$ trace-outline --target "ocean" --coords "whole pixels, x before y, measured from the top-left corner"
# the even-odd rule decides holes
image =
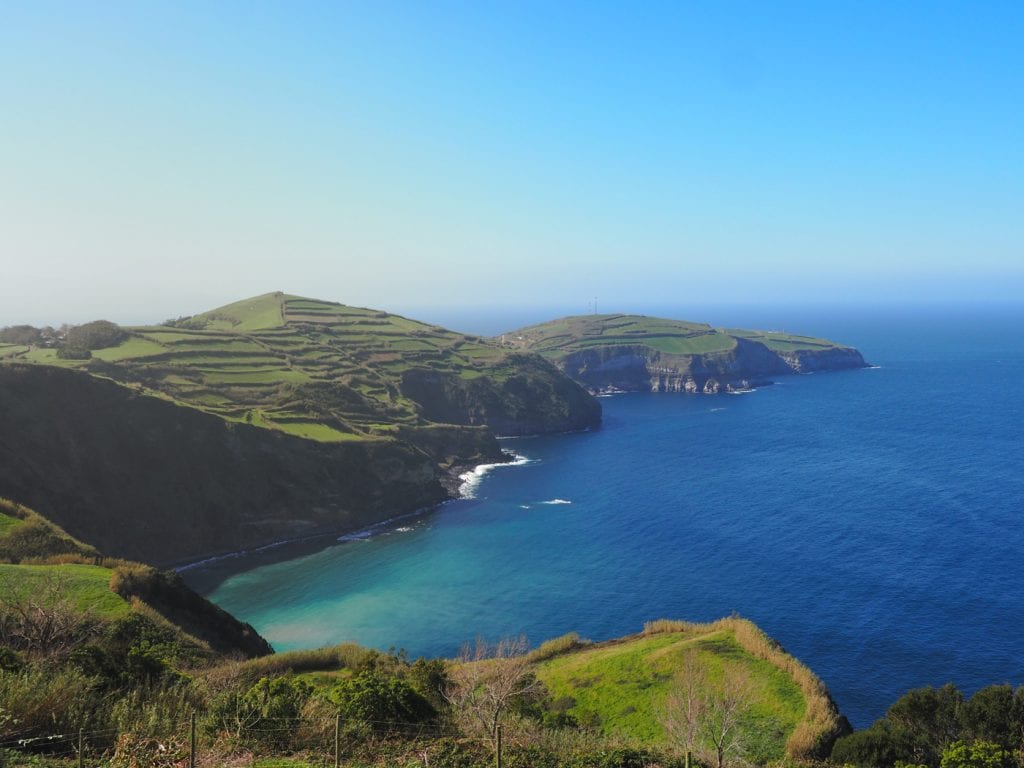
[[[953,682],[969,693],[989,683],[1024,683],[1024,448],[1021,385],[1024,375],[1024,314],[1018,309],[736,311],[729,317],[699,317],[723,325],[771,328],[824,336],[859,347],[872,369],[781,378],[776,384],[743,395],[626,394],[603,398],[604,427],[593,432],[503,441],[518,462],[475,474],[465,499],[317,552],[282,561],[275,550],[184,573],[231,613],[251,623],[281,651],[351,640],[382,649],[403,648],[413,655],[452,655],[473,638],[526,635],[533,644],[572,631],[596,641],[638,631],[652,619],[712,620],[735,612],[754,621],[820,676],[855,727],[866,727],[908,688]],[[493,332],[482,322],[466,331]]]

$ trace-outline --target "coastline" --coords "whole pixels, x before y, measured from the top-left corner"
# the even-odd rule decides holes
[[[475,498],[475,489],[487,474],[497,468],[505,466],[520,466],[530,463],[530,459],[510,451],[502,450],[503,461],[490,461],[478,464],[454,464],[443,473],[442,484],[449,493],[449,498],[438,503],[393,516],[369,525],[341,528],[293,537],[245,549],[212,555],[169,566],[168,570],[180,575],[230,561],[237,560],[278,549],[293,548],[283,560],[317,552],[339,543],[367,539],[384,532],[397,523],[427,516],[450,502]],[[236,570],[227,569],[218,579],[212,570],[208,574],[213,581],[219,582],[247,569]],[[213,590],[207,588],[200,591],[206,595]]]

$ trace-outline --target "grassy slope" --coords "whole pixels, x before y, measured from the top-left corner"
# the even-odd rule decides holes
[[[783,652],[752,624],[741,619],[727,619],[707,625],[660,621],[640,635],[578,649],[539,663],[536,671],[555,699],[567,698],[575,702],[570,710],[581,723],[595,722],[602,732],[653,745],[665,744],[667,737],[659,719],[676,674],[680,671],[685,654],[694,651],[710,682],[721,681],[726,668],[739,667],[747,673],[752,684],[753,706],[747,728],[747,743],[759,763],[788,756],[805,757],[813,753],[823,734],[835,728],[838,716],[819,681],[804,667]]]
[[[0,599],[8,599],[17,592],[44,593],[51,587],[55,587],[78,610],[91,613],[103,619],[115,619],[128,614],[131,610],[129,603],[109,589],[109,584],[113,571],[108,568],[86,564],[29,565],[0,564]]]
[[[816,350],[838,347],[835,343],[822,339],[786,334],[782,332],[711,328],[711,325],[636,315],[606,314],[573,316],[513,331],[503,335],[504,343],[539,353],[549,358],[556,359],[595,346],[643,345],[665,354],[679,356],[726,352],[736,347],[736,337],[759,341],[775,351]]]
[[[389,436],[397,427],[424,426],[415,405],[398,391],[401,374],[415,366],[470,379],[485,375],[500,381],[515,372],[506,350],[486,342],[392,314],[276,293],[235,303],[192,318],[185,327],[135,327],[119,346],[93,351],[93,361],[60,361],[53,349],[0,350],[7,358],[89,370],[231,420],[271,428],[319,441],[364,440]]]

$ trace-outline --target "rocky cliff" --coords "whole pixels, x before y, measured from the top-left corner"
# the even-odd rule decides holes
[[[555,366],[536,355],[513,355],[508,361],[516,373],[505,377],[480,377],[468,379],[453,374],[426,369],[411,369],[402,376],[401,393],[418,404],[421,416],[428,421],[464,425],[482,425],[500,435],[520,435],[581,430],[598,426],[601,421],[601,406],[579,384],[560,374]]]
[[[237,423],[140,393],[85,373],[45,366],[0,364],[0,494],[32,507],[76,537],[108,554],[165,565],[311,534],[356,528],[448,499],[437,458],[405,441],[382,439],[324,443]],[[455,434],[433,437],[455,462],[501,460],[494,437],[478,430],[462,452]]]

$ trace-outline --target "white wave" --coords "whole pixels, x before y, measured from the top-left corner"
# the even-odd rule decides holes
[[[413,530],[413,528],[409,526],[407,526],[397,527],[396,532],[409,532]]]
[[[533,506],[526,504],[523,504],[519,505],[519,508],[524,510],[533,508],[531,507]]]
[[[574,503],[570,500],[558,498],[554,499],[540,502],[541,504],[550,505],[566,505]]]
[[[709,409],[711,413],[725,410],[725,408],[723,407],[717,407]]]
[[[508,462],[478,465],[472,470],[460,475],[459,495],[463,498],[475,498],[476,490],[486,474],[496,468],[516,466],[521,466],[529,463],[533,460],[521,455],[513,454],[513,461]]]
[[[336,539],[338,542],[357,541],[369,539],[374,535],[375,531],[373,528],[351,533],[340,536]]]

